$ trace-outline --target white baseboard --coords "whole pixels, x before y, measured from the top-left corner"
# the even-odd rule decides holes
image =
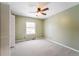
[[[45,39],[52,43],[55,43],[61,46],[65,47],[74,51],[79,52],[79,50],[73,48],[66,45],[64,45],[61,43],[48,39]]]

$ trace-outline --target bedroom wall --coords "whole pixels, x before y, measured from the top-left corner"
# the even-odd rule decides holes
[[[36,23],[36,37],[39,38],[43,38],[44,36],[44,30],[43,23],[44,25],[44,20],[41,19],[41,20],[33,18],[26,17],[20,16],[15,16],[15,25],[16,29],[15,27],[16,35],[16,40],[24,40],[22,39],[27,40],[29,40],[33,38],[34,36],[35,38],[35,35],[27,35],[25,32],[25,22],[29,21],[30,22],[35,22]]]
[[[52,16],[45,21],[45,38],[46,36],[49,40],[54,41],[55,41],[64,45],[68,46],[77,50],[79,50],[79,45],[78,47],[79,43],[79,5],[75,6],[71,8],[61,12],[57,14]]]
[[[10,36],[9,28],[10,30],[9,26],[10,14],[10,9],[8,5],[3,3],[0,3],[0,55],[3,56],[9,56],[10,54],[10,48],[9,44],[10,43],[9,40],[10,42],[9,34]]]
[[[0,56],[1,54],[1,28],[0,30]],[[0,10],[0,23],[1,21],[1,8]],[[0,4],[0,9],[1,7],[1,2]],[[0,24],[0,29],[1,27],[1,22]]]

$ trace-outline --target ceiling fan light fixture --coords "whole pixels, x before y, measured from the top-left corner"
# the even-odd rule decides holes
[[[41,16],[41,13],[39,12],[35,14],[37,15],[35,16]]]

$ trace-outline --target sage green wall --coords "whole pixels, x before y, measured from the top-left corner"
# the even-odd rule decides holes
[[[1,28],[0,30],[0,49],[1,47]],[[0,50],[0,57],[1,55],[1,48]],[[0,10],[0,16],[1,14],[1,8]],[[1,15],[0,17],[0,23],[1,21]],[[1,7],[1,2],[0,4],[0,9]],[[1,22],[0,24],[0,29],[1,27]]]
[[[44,36],[44,26],[43,28],[44,24],[44,20],[40,19],[31,18],[27,17],[19,16],[15,16],[15,23],[16,27],[15,25],[16,29],[15,31],[16,33],[16,39],[18,40],[22,39],[20,40],[24,39],[29,40],[36,36],[38,38],[43,38]],[[34,35],[29,35],[25,34],[25,22],[28,22],[26,21],[31,22],[35,22],[36,24],[36,34]]]
[[[59,43],[66,45],[75,49],[79,50],[79,45],[78,47],[79,43],[79,5],[75,6],[71,8],[61,12],[57,14],[52,16],[45,21],[45,35],[48,39],[49,37],[49,40],[58,42]]]

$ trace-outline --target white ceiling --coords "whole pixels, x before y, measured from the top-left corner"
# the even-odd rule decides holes
[[[47,11],[46,12],[47,15],[36,16],[36,13],[32,13],[32,12],[36,12],[36,7],[38,3],[39,2],[7,2],[10,6],[12,11],[13,11],[14,14],[18,15],[31,17],[45,19],[43,18],[47,18],[53,15],[55,15],[55,14],[65,10],[74,6],[78,4],[79,4],[79,2],[41,2],[46,5],[47,8],[48,6],[49,10]]]

